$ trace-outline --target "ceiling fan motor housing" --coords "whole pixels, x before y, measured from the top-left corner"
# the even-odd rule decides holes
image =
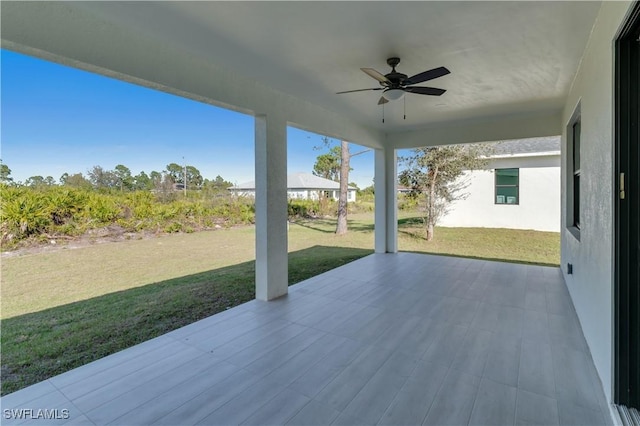
[[[390,73],[385,75],[391,84],[382,84],[383,86],[387,86],[390,88],[398,88],[402,86],[403,86],[404,81],[407,79],[407,75],[405,74],[400,73],[396,72],[392,72]]]
[[[384,76],[389,80],[390,84],[386,84],[386,85],[381,82],[381,85],[386,86],[390,88],[397,88],[402,86],[404,81],[407,79],[407,75],[402,73],[396,72],[395,68],[400,62],[400,58],[397,57],[387,58],[387,64],[392,67],[392,71]]]

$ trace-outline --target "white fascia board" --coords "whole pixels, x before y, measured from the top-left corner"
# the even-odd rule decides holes
[[[561,156],[561,151],[557,151],[536,152],[526,153],[510,154],[492,155],[485,158],[495,159],[512,158],[535,157],[559,156]]]

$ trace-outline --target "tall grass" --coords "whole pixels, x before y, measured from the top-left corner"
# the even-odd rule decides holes
[[[180,194],[172,197],[147,191],[125,192],[99,192],[91,190],[56,186],[40,188],[35,188],[0,185],[0,242],[4,249],[11,249],[26,240],[42,240],[54,237],[80,235],[90,230],[112,225],[117,225],[127,232],[136,232],[145,230],[155,232],[190,232],[220,226],[229,226],[252,223],[254,219],[254,200],[226,195],[205,198],[200,194],[190,194],[185,198]]]

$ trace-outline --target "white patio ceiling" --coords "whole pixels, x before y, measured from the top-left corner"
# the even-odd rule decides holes
[[[294,125],[373,146],[385,143],[398,147],[417,145],[426,138],[428,143],[463,142],[485,137],[507,138],[551,135],[561,133],[560,113],[601,3],[597,2],[517,2],[116,2],[22,3],[2,2],[2,37],[4,46],[237,109],[260,113],[272,106],[290,110],[286,118]],[[387,74],[386,57],[400,56],[398,71],[410,75],[439,66],[447,66],[451,74],[423,84],[448,89],[441,98],[411,94],[406,97],[407,117],[404,121],[402,100],[386,105],[384,125],[378,100],[381,91],[335,95],[339,91],[378,86],[377,82],[359,70],[367,66]]]

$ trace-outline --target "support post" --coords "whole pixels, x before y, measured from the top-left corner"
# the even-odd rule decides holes
[[[256,240],[256,298],[260,300],[271,300],[287,294],[288,288],[287,191],[287,156],[286,121],[276,115],[255,115],[255,174],[256,198],[255,202]]]
[[[374,181],[375,195],[375,253],[397,253],[397,164],[396,151],[393,149],[375,149],[375,177]]]

